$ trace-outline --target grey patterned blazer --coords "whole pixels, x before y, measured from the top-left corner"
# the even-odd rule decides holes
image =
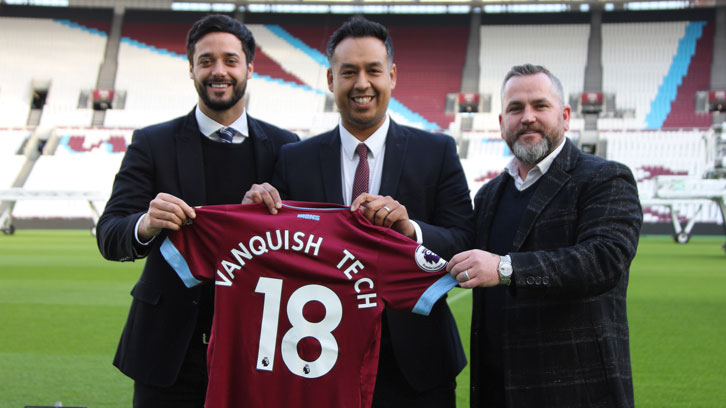
[[[642,218],[636,183],[629,169],[623,165],[581,152],[568,140],[549,170],[539,182],[519,225],[516,232],[511,255],[514,273],[504,309],[503,351],[505,394],[508,407],[630,407],[634,406],[629,349],[629,334],[626,310],[626,294],[630,264],[636,252]],[[503,173],[480,189],[475,199],[477,235],[476,248],[488,249],[492,221],[502,190],[511,177]],[[479,357],[486,334],[482,332],[482,290],[475,289],[472,321],[471,390],[471,407],[478,406],[480,385],[487,380],[479,370]]]

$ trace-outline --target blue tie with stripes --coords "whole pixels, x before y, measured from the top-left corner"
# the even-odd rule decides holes
[[[225,127],[221,127],[217,132],[222,141],[226,143],[232,143],[233,139],[237,132],[232,128]]]

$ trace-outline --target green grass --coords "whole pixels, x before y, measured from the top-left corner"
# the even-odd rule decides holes
[[[461,338],[468,360],[469,358],[470,333],[472,300],[471,290],[455,288],[448,294],[448,302],[451,310],[456,319]],[[459,375],[456,380],[457,384],[456,397],[457,395],[457,407],[464,408],[469,408],[469,366],[468,364]]]
[[[47,231],[21,230],[12,236],[0,236],[0,359],[0,407],[23,407],[27,405],[50,405],[61,400],[65,406],[112,407],[131,407],[132,383],[111,364],[130,302],[129,292],[140,271],[141,263],[124,264],[105,261],[99,254],[93,237],[86,231]]]
[[[726,256],[721,247],[724,242],[724,237],[694,237],[688,245],[677,245],[668,237],[646,237],[641,240],[637,256],[631,269],[628,303],[631,342],[631,352],[636,402],[639,407],[726,407],[726,296]]]
[[[52,405],[55,401],[92,408],[131,407],[132,382],[113,367],[111,363],[130,303],[129,292],[138,277],[142,263],[116,263],[103,260],[97,250],[94,238],[85,231],[49,231],[21,230],[12,236],[0,236],[0,408],[22,407],[26,405]],[[668,237],[643,237],[631,271],[628,304],[631,333],[631,351],[637,407],[726,407],[726,285],[726,257],[721,247],[725,238],[695,236],[688,245],[677,245]],[[468,353],[471,306],[470,291],[455,289],[449,295],[449,303],[457,319],[465,347]],[[458,378],[457,398],[459,407],[468,407],[468,366]]]

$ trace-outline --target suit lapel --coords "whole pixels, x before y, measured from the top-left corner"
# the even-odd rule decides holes
[[[182,199],[188,204],[192,206],[205,204],[206,200],[206,191],[204,173],[204,166],[202,154],[201,135],[195,116],[193,109],[183,122],[180,133],[176,135],[177,149],[177,162],[180,188],[182,193]]]
[[[540,215],[547,206],[554,198],[562,187],[569,181],[571,177],[569,171],[573,166],[580,152],[566,139],[564,148],[557,157],[548,171],[542,178],[539,183],[534,194],[531,198],[522,219],[513,243],[513,251],[519,251],[525,240],[531,231]]]
[[[491,189],[492,193],[487,195],[488,199],[482,201],[479,205],[482,206],[479,210],[478,219],[476,230],[484,233],[477,234],[477,248],[488,248],[489,232],[491,229],[497,207],[496,203],[499,203],[502,192],[507,182],[509,182],[511,177],[506,173],[502,173],[500,176],[496,177],[489,182],[492,185],[487,185],[486,188]]]
[[[321,143],[321,147],[319,151],[319,163],[325,198],[326,202],[343,204],[344,200],[342,190],[341,167],[341,145],[339,132],[339,128],[335,127]]]
[[[383,196],[388,195],[395,197],[398,189],[399,182],[403,169],[408,138],[408,133],[391,119],[385,145],[385,154],[380,185],[379,194]]]
[[[272,142],[261,128],[258,121],[248,115],[247,118],[250,140],[252,141],[253,153],[255,158],[256,182],[261,183],[270,179],[274,168],[274,163],[269,162],[275,160],[274,147]]]

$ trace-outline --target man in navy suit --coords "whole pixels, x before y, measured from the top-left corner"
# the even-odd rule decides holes
[[[281,198],[305,201],[329,202],[350,205],[353,211],[360,209],[372,223],[390,228],[417,241],[447,259],[459,251],[469,248],[473,237],[473,214],[466,180],[456,152],[455,141],[449,136],[431,133],[396,124],[387,114],[390,95],[396,84],[397,72],[393,59],[393,46],[387,30],[382,25],[357,17],[347,22],[332,35],[327,47],[330,66],[327,74],[328,84],[340,113],[340,125],[333,130],[282,149],[271,184],[255,185],[245,196],[245,202],[264,202],[273,214],[279,206]],[[456,324],[446,302],[444,298],[436,304],[429,317],[385,309],[378,373],[374,395],[373,407],[455,408],[455,379],[466,363]],[[366,166],[363,194],[357,193],[359,167]]]
[[[281,145],[299,140],[294,134],[248,116],[244,108],[244,96],[247,80],[252,77],[255,42],[250,31],[238,21],[222,15],[210,15],[196,22],[187,35],[187,49],[191,78],[199,95],[198,106],[186,116],[135,131],[114,183],[112,194],[97,227],[98,246],[103,256],[109,260],[128,261],[148,257],[141,276],[131,293],[133,298],[128,318],[113,364],[134,380],[134,407],[188,407],[201,408],[204,404],[207,383],[206,348],[211,326],[214,286],[206,284],[188,290],[160,254],[159,248],[168,230],[177,230],[195,215],[192,206],[239,203],[252,184],[269,180]]]
[[[528,65],[514,66],[505,79],[502,88],[501,131],[514,156],[503,173],[482,187],[475,198],[477,236],[475,249],[458,254],[446,266],[463,288],[474,288],[471,334],[471,407],[630,407],[634,406],[629,347],[626,296],[630,264],[636,252],[642,216],[635,180],[627,166],[580,152],[564,135],[569,127],[570,107],[565,104],[562,85],[545,67]]]

